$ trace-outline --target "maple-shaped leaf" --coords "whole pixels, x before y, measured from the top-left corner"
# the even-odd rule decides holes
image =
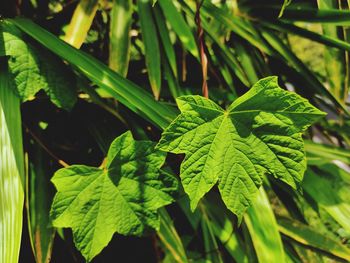
[[[157,210],[173,201],[173,196],[177,190],[178,184],[176,179],[160,170],[165,160],[165,153],[155,149],[155,143],[147,141],[135,141],[129,131],[114,140],[110,147],[107,157],[107,164],[105,168],[98,168],[81,165],[74,165],[57,171],[52,180],[58,191],[54,199],[51,211],[54,227],[72,227],[74,241],[77,247],[88,261],[98,254],[109,242],[115,232],[125,235],[141,235],[149,228],[159,229],[159,220]]]
[[[295,93],[285,91],[278,86],[277,77],[268,77],[259,81],[245,94],[237,99],[225,110],[212,101],[200,96],[185,96],[177,98],[177,103],[181,113],[169,126],[163,133],[160,141],[157,147],[162,150],[178,154],[185,153],[185,158],[181,165],[180,175],[183,186],[190,199],[191,209],[195,209],[199,201],[217,182],[223,200],[227,207],[241,220],[243,213],[252,203],[262,182],[262,177],[266,172],[285,182],[294,188],[298,188],[306,168],[306,161],[302,136],[302,132],[314,122],[325,114]]]
[[[76,87],[73,75],[67,68],[67,67],[61,60],[45,49],[33,45],[17,27],[5,21],[0,21],[0,57],[8,57],[7,65],[12,77],[11,82],[14,89],[23,102],[32,99],[39,90],[43,89],[50,98],[53,103],[57,106],[68,110],[72,108],[77,100],[76,91]]]

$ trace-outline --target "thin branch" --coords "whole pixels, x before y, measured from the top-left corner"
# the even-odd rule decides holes
[[[64,167],[68,167],[69,165],[64,161],[59,158],[50,150],[48,148],[41,140],[41,139],[30,130],[27,125],[23,123],[23,127],[24,126],[26,131],[43,149],[44,150],[54,159],[61,165]]]
[[[204,97],[208,98],[207,74],[208,68],[207,70],[208,62],[205,52],[204,31],[201,25],[200,9],[204,1],[205,0],[196,0],[196,9],[195,20],[197,27],[197,31],[198,43],[200,54],[200,60],[202,67],[202,76],[203,80],[202,89],[202,93]]]

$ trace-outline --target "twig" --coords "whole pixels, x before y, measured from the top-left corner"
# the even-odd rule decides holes
[[[202,92],[204,97],[208,98],[207,74],[207,70],[208,62],[207,57],[205,53],[204,32],[202,26],[201,27],[200,9],[204,1],[205,0],[196,0],[196,9],[195,20],[197,27],[198,44],[200,53],[200,60],[202,67],[202,79],[203,77]]]
[[[23,123],[23,127],[24,126],[27,133],[31,135],[31,136],[43,149],[44,150],[54,159],[61,165],[64,167],[68,167],[69,165],[64,161],[57,157],[53,152],[49,150],[45,144],[41,141],[39,137],[34,134],[28,127],[27,125]]]

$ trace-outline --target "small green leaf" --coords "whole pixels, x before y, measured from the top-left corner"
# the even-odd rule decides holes
[[[281,89],[278,85],[276,77],[269,77],[259,81],[245,94],[232,103],[226,111],[212,101],[200,96],[188,96],[178,97],[177,102],[181,113],[169,126],[163,133],[157,148],[166,151],[176,153],[185,153],[186,157],[181,166],[180,175],[185,192],[190,196],[192,211],[196,208],[199,201],[217,182],[223,199],[227,207],[241,219],[244,212],[252,203],[258,192],[264,174],[268,173],[285,182],[294,188],[298,188],[306,168],[306,160],[301,132],[318,119],[324,114],[298,95]]]
[[[165,154],[154,149],[155,143],[146,141],[134,141],[130,132],[127,132],[115,139],[110,147],[107,158],[107,167],[103,169],[81,165],[75,165],[59,170],[54,176],[52,180],[58,191],[54,199],[51,212],[54,226],[59,227],[70,227],[73,231],[74,242],[85,258],[89,261],[99,253],[108,243],[115,232],[125,235],[141,235],[150,228],[159,229],[160,222],[157,210],[173,201],[172,196],[177,189],[177,179],[159,170],[165,160]]]
[[[73,78],[71,73],[59,59],[45,50],[39,49],[26,40],[23,34],[14,26],[5,22],[0,22],[0,56],[8,56],[8,64],[9,70],[13,78],[13,86],[22,100],[23,101],[33,99],[35,95],[39,90],[44,89],[54,104],[65,109],[71,109],[75,103],[77,98]]]

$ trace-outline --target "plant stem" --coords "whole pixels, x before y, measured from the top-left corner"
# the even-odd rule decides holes
[[[202,93],[204,97],[208,98],[209,93],[208,95],[207,76],[207,70],[208,62],[207,57],[205,53],[204,32],[202,26],[201,27],[200,9],[203,3],[203,0],[200,1],[198,0],[196,2],[196,8],[195,21],[197,25],[197,31],[198,43],[200,54],[200,60],[202,67],[202,76],[203,80],[202,87]]]

